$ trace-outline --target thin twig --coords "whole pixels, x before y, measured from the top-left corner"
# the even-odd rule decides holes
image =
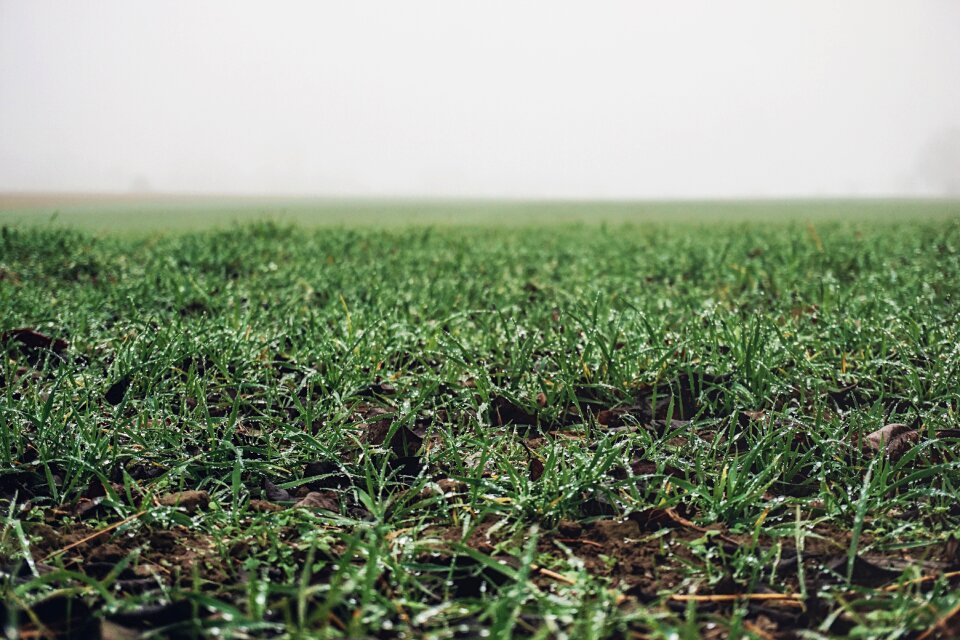
[[[581,538],[557,538],[553,541],[564,543],[576,543],[591,546],[598,548],[604,548],[603,545],[592,540]]]
[[[798,602],[802,600],[802,595],[798,593],[749,593],[747,594],[719,594],[697,595],[674,594],[670,596],[671,600],[682,602],[731,602],[741,600],[770,601],[789,601]]]
[[[740,547],[741,542],[721,532],[696,525],[696,524],[680,515],[672,508],[667,508],[663,510],[671,520],[683,527],[706,534],[712,533],[717,535],[717,537],[726,542]]]
[[[345,631],[347,627],[345,623],[334,613],[330,612],[328,615],[328,621],[338,628],[341,631]]]
[[[930,637],[939,630],[944,629],[951,618],[960,613],[960,602],[953,607],[932,626],[922,633],[916,640],[925,640]]]
[[[572,585],[576,584],[576,581],[568,577],[561,574],[534,564],[535,565],[531,565],[531,569],[546,577],[550,578],[554,580],[568,585]]]
[[[960,571],[953,571],[934,576],[925,576],[900,583],[892,584],[885,587],[882,590],[886,592],[896,591],[906,586],[937,580],[943,578],[948,579],[960,577]]]
[[[144,510],[121,520],[98,531],[49,554],[40,561],[45,562],[54,557],[62,554],[71,549],[75,548],[122,526],[145,515],[150,510]]]

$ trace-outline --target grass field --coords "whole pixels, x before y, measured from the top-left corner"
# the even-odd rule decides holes
[[[401,228],[421,225],[442,228],[470,226],[522,228],[578,224],[636,225],[665,222],[697,225],[709,222],[734,222],[823,221],[846,219],[895,221],[909,219],[951,219],[960,216],[960,200],[732,200],[710,201],[535,201],[384,199],[338,199],[174,196],[22,195],[0,193],[0,225],[79,229],[93,233],[137,235],[232,228],[236,224],[269,222],[306,227]]]
[[[178,234],[158,234],[117,214],[43,222],[38,214],[4,213],[0,253],[0,595],[7,636],[150,637],[508,638],[885,637],[935,638],[960,633],[960,224],[955,205],[793,205],[792,212],[754,202],[750,217],[729,219],[721,208],[677,222],[619,212],[595,226],[572,204],[569,216],[506,209],[465,219],[411,215],[381,230],[372,204],[366,219],[279,219],[235,226],[183,210]]]

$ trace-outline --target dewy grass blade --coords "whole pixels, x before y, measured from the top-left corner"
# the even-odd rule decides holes
[[[859,548],[860,539],[862,534],[868,506],[871,495],[872,486],[871,482],[875,465],[884,458],[878,456],[870,462],[864,475],[855,514],[848,553],[846,572],[846,579],[849,584],[852,579]]]

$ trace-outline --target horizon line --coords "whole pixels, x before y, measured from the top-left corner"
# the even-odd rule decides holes
[[[342,193],[264,193],[185,191],[148,191],[140,192],[115,190],[94,191],[80,190],[0,190],[0,209],[9,209],[13,205],[31,205],[46,206],[108,202],[155,202],[197,200],[215,201],[282,202],[296,201],[339,202],[394,202],[427,203],[472,202],[513,204],[534,203],[557,204],[597,203],[601,204],[688,203],[736,203],[861,201],[865,202],[888,201],[960,202],[960,194],[785,194],[781,195],[649,196],[626,197],[526,195],[378,194]]]

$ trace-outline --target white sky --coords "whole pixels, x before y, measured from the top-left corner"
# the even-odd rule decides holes
[[[960,188],[960,0],[495,1],[411,0],[270,1],[0,0],[0,190],[124,191],[148,186],[157,191],[271,194],[484,196],[609,198],[828,195],[936,195]]]

